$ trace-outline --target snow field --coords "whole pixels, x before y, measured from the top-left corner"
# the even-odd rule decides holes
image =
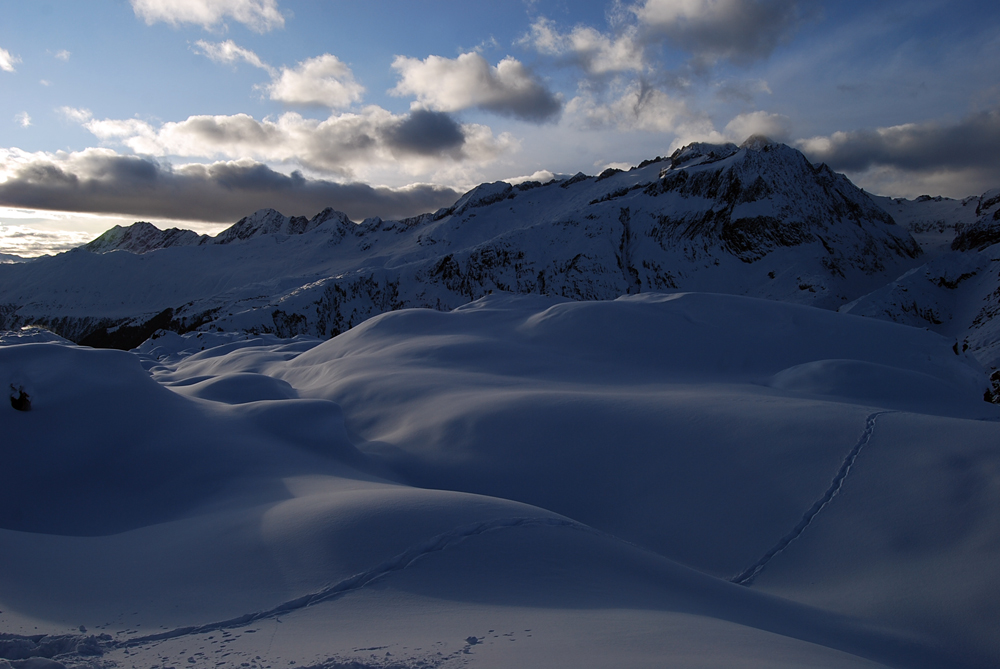
[[[21,343],[6,335],[0,348],[0,380],[23,385],[33,398],[30,413],[3,409],[0,461],[0,630],[14,634],[107,634],[101,658],[60,654],[63,666],[289,666],[651,666],[988,667],[1000,660],[995,562],[1000,544],[1000,408],[982,402],[983,371],[942,337],[923,330],[809,308],[732,296],[674,293],[586,303],[495,294],[452,312],[406,310],[384,314],[330,341],[200,334],[158,336],[133,353],[92,350],[57,342]],[[808,525],[768,560],[748,587],[729,582],[786,538],[818,502]]]

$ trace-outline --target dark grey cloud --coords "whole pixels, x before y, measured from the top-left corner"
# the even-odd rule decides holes
[[[533,82],[532,86],[508,97],[480,103],[479,108],[501,115],[537,123],[553,120],[561,113],[563,105],[562,98],[540,84]]]
[[[428,156],[432,156],[459,150],[465,142],[465,136],[460,125],[446,113],[426,110],[414,110],[404,119],[394,126],[390,126],[383,130],[383,136],[386,143],[392,150]]]
[[[398,189],[370,186],[358,183],[345,184],[307,178],[298,172],[286,176],[262,164],[249,161],[226,162],[207,165],[188,165],[177,169],[149,158],[100,152],[79,156],[72,162],[40,161],[23,165],[0,185],[0,205],[33,209],[116,214],[139,218],[162,218],[230,222],[261,208],[271,207],[289,215],[311,215],[328,206],[341,211],[356,220],[375,215],[385,218],[398,218],[435,210],[453,203],[460,194],[450,188],[422,185]]]
[[[641,38],[648,43],[664,39],[672,46],[691,53],[696,59],[709,63],[719,60],[727,60],[739,64],[747,64],[766,58],[796,31],[803,17],[803,11],[799,0],[692,0],[682,3],[672,0],[646,0],[634,10],[642,25]]]
[[[977,168],[990,171],[1000,177],[1000,109],[977,114],[951,125],[938,123],[910,124],[875,130],[869,129],[835,133],[828,137],[818,137],[799,142],[799,147],[811,160],[824,162],[836,170],[863,170],[880,166],[919,171],[936,171],[948,168],[955,169]]]

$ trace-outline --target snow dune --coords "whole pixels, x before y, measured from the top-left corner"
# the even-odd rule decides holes
[[[227,666],[386,667],[531,666],[990,667],[1000,661],[997,559],[1000,537],[1000,408],[982,401],[986,377],[972,358],[954,353],[951,341],[925,330],[810,308],[734,296],[679,293],[638,295],[597,303],[495,293],[449,313],[413,309],[382,314],[329,341],[212,333],[163,334],[131,352],[86,349],[37,333],[0,339],[0,380],[30,393],[31,411],[0,410],[0,557],[0,656],[21,667],[32,654],[69,666]]]

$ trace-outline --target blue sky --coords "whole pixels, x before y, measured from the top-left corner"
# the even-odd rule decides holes
[[[924,193],[962,197],[1000,186],[1000,6],[993,2],[834,2],[791,0],[567,0],[319,2],[308,0],[64,0],[0,3],[0,252],[33,255],[75,246],[112,225],[143,221],[214,231],[264,205],[305,216],[331,205],[355,218],[406,216],[449,204],[462,191],[484,181],[600,171],[669,153],[690,141],[739,142],[758,131],[802,149],[812,161],[825,161],[873,193],[911,197]]]

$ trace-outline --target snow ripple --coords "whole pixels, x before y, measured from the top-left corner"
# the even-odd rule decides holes
[[[873,434],[876,422],[879,416],[895,412],[891,411],[878,411],[867,416],[865,428],[858,441],[846,457],[828,489],[824,494],[804,515],[797,525],[787,534],[783,537],[755,563],[730,580],[739,585],[750,586],[769,561],[786,549],[789,544],[800,536],[816,517],[832,500],[839,492],[854,463],[862,450],[869,442]]]

